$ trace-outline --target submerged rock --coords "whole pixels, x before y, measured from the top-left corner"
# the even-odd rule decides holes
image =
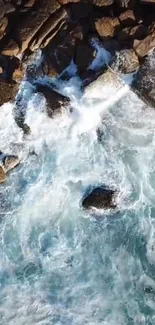
[[[82,207],[85,209],[89,209],[88,210],[92,208],[101,209],[114,209],[116,208],[116,204],[114,201],[115,191],[104,187],[97,187],[83,199],[82,203]]]
[[[53,117],[58,114],[61,114],[64,108],[65,108],[69,107],[70,103],[70,99],[67,97],[59,93],[50,87],[46,85],[44,85],[38,84],[36,87],[36,91],[44,96],[46,100],[47,108],[46,106],[47,113],[49,117]]]

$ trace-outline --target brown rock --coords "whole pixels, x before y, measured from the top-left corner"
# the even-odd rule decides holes
[[[8,18],[7,17],[3,17],[0,22],[0,38],[1,40],[6,33],[6,29],[8,25]]]
[[[118,19],[116,18],[111,18],[103,17],[95,22],[95,26],[98,33],[103,40],[107,40],[115,36],[116,36],[117,33],[120,27],[120,24]]]
[[[122,13],[119,17],[119,19],[122,25],[123,24],[124,26],[128,26],[135,25],[137,23],[135,15],[133,11],[134,10],[126,10],[126,11]]]
[[[103,6],[104,7],[105,6],[109,6],[113,4],[114,4],[114,0],[93,0],[93,3],[94,5],[102,7]]]
[[[140,3],[145,4],[155,4],[155,0],[140,0]]]
[[[8,39],[8,43],[7,41],[1,52],[1,54],[8,56],[17,56],[19,53],[19,47],[15,41],[11,39],[9,41]]]
[[[5,81],[0,81],[0,106],[3,105],[3,104],[14,100],[18,90],[18,88],[17,84],[9,83],[3,82]]]
[[[47,108],[46,108],[48,116],[52,118],[56,115],[62,114],[64,109],[66,109],[70,104],[70,99],[67,97],[62,95],[48,86],[44,85],[37,85],[36,87],[36,91],[44,96],[46,100]]]
[[[3,168],[2,167],[1,165],[0,167],[0,183],[3,183],[6,179],[6,175]]]
[[[129,49],[125,49],[127,50],[121,50],[120,52],[116,53],[115,57],[111,66],[112,69],[117,72],[121,72],[126,74],[129,73],[135,72],[139,67],[139,60],[137,56],[134,51],[135,50]]]
[[[23,5],[26,7],[30,8],[34,6],[38,1],[39,0],[27,0],[25,4]]]
[[[5,4],[5,14],[8,14],[15,11],[15,7],[13,6],[14,5],[8,2]]]
[[[35,37],[33,41],[30,45],[29,48],[33,51],[39,48],[43,43],[45,38],[46,40],[46,41],[44,45],[47,46],[50,41],[56,34],[60,28],[60,23],[65,21],[68,16],[67,11],[64,9],[61,10],[53,16],[50,16],[48,19],[42,26],[39,30]],[[48,38],[48,42],[47,44],[47,40]]]
[[[82,0],[58,0],[59,3],[63,5],[73,2],[74,3],[81,1]]]
[[[3,165],[3,169],[6,174],[9,170],[10,170],[14,168],[18,165],[19,165],[20,161],[18,157],[19,156],[13,155],[5,155],[2,161]]]
[[[92,62],[96,55],[96,51],[91,45],[87,44],[81,43],[77,48],[75,56],[75,64],[77,64],[78,70],[80,72],[82,72],[87,69]]]
[[[153,33],[149,35],[145,38],[142,40],[136,40],[135,39],[134,44],[133,46],[135,51],[140,58],[145,57],[149,52],[149,51],[155,47],[155,30]]]

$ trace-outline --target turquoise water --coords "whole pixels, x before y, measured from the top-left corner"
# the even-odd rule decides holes
[[[72,98],[73,115],[66,112],[62,117],[51,120],[46,116],[44,103],[35,96],[28,104],[26,122],[30,125],[32,132],[26,139],[14,122],[11,103],[4,105],[0,111],[0,150],[17,153],[21,159],[21,165],[9,174],[7,182],[0,186],[1,219],[0,228],[0,325],[49,325],[53,324],[62,325],[100,325],[151,325],[155,323],[155,311],[154,307],[155,293],[155,167],[155,140],[154,136],[155,124],[155,112],[146,106],[133,94],[127,89],[118,100],[114,89],[104,88],[105,98],[94,103],[89,93],[83,101],[78,86],[78,81],[73,78],[70,83],[60,85],[61,90]],[[81,209],[81,199],[88,186],[102,183],[117,189],[119,194],[117,199],[118,209],[114,211],[86,213]],[[102,119],[102,141],[98,141],[96,130]],[[33,150],[37,155],[31,155]]]

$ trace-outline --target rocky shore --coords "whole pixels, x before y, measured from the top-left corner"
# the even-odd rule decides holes
[[[75,75],[79,76],[83,82],[84,87],[96,78],[105,74],[105,78],[100,77],[102,81],[107,78],[105,72],[109,71],[109,67],[116,75],[121,73],[125,74],[136,73],[136,77],[133,83],[133,88],[146,102],[155,107],[155,93],[154,89],[155,81],[155,56],[154,52],[155,44],[155,0],[149,0],[40,0],[0,0],[0,6],[1,10],[0,15],[1,19],[0,32],[0,105],[10,101],[15,102],[15,111],[18,111],[18,107],[23,104],[20,96],[16,97],[21,81],[26,80],[33,84],[34,92],[38,93],[44,96],[47,104],[47,115],[52,118],[56,114],[60,114],[63,107],[70,108],[70,99],[64,96],[51,86],[39,84],[37,81],[38,77],[62,78],[62,80],[68,80],[71,76],[67,70],[71,62],[76,66]],[[97,56],[97,50],[94,44],[94,40],[109,53],[110,57],[108,64],[106,62],[93,72],[92,63]],[[8,171],[20,163],[17,156],[7,156],[8,158],[3,159],[0,168],[0,182],[4,182]],[[24,118],[24,114],[19,116],[15,114],[15,120],[18,126],[22,129],[24,133],[29,133],[30,129],[25,123]],[[41,54],[38,65],[33,64],[39,50]],[[9,165],[11,161],[11,167],[5,168],[6,160]],[[99,196],[106,195],[100,191]],[[14,161],[13,165],[10,157]],[[112,201],[112,191],[110,203]],[[86,205],[88,207],[88,201]]]

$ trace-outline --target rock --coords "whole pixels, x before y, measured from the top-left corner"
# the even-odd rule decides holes
[[[80,72],[82,72],[87,69],[94,59],[96,55],[96,51],[91,45],[83,43],[81,43],[77,48],[75,56],[75,64],[77,64],[78,70]]]
[[[147,101],[151,106],[155,107],[155,50],[147,57],[146,57],[143,64],[140,68],[138,72],[137,77],[135,80],[133,85],[135,89],[137,89],[139,92]]]
[[[118,41],[122,42],[131,41],[136,40],[134,39],[140,40],[147,36],[147,30],[144,25],[140,24],[141,25],[137,25],[133,27],[126,27],[122,29],[118,35]]]
[[[136,25],[137,21],[136,20],[135,14],[134,14],[133,10],[126,10],[125,12],[121,13],[121,16],[120,14],[119,19],[122,25],[125,26],[129,26]]]
[[[6,29],[8,25],[8,18],[7,17],[3,17],[0,22],[0,38],[1,40],[6,33]]]
[[[68,67],[72,59],[74,58],[77,45],[78,45],[83,38],[83,29],[81,25],[76,25],[69,30],[69,29],[62,31],[57,36],[57,37],[54,42],[50,43],[48,47],[43,51],[44,55],[44,60],[45,70],[48,76],[57,76],[61,73]]]
[[[2,81],[0,81],[0,107],[3,104],[14,100],[18,90],[18,85],[14,83],[9,83]]]
[[[127,50],[121,50],[121,51],[116,53],[115,57],[111,66],[112,69],[117,72],[127,73],[131,73],[137,71],[139,67],[139,60],[134,50],[130,49],[125,49]]]
[[[93,0],[93,4],[100,7],[110,6],[110,5],[114,4],[114,0]]]
[[[19,47],[15,41],[11,39],[9,39],[8,42],[6,42],[2,49],[1,54],[8,56],[17,56],[19,53]]]
[[[5,4],[5,14],[7,14],[11,13],[15,11],[15,7],[13,6],[14,5],[8,2]]]
[[[101,187],[97,187],[83,199],[82,204],[82,206],[83,208],[88,210],[93,208],[100,209],[114,209],[116,208],[115,197],[116,191],[107,188]]]
[[[102,39],[103,40],[105,41],[116,36],[116,35],[120,28],[120,24],[118,19],[117,18],[113,18],[101,17],[103,18],[99,19],[95,22],[95,26],[98,33]]]
[[[141,58],[145,57],[149,52],[149,51],[155,47],[155,31],[153,32],[145,38],[142,40],[135,40],[133,46],[134,49],[138,56]]]
[[[116,0],[117,5],[122,8],[131,8],[135,5],[137,0]]]
[[[2,166],[0,166],[0,183],[3,183],[6,179],[6,175]]]
[[[0,0],[0,19],[2,19],[4,17],[5,13],[5,6],[3,0]]]
[[[63,5],[70,3],[74,2],[72,3],[74,3],[82,1],[80,0],[58,0],[59,3]]]
[[[37,84],[36,87],[36,91],[41,94],[45,97],[47,106],[46,108],[48,116],[52,118],[56,115],[62,114],[63,110],[69,107],[70,103],[70,99],[68,97],[64,96],[51,88],[51,87],[45,85]]]
[[[53,16],[50,16],[48,19],[39,30],[35,37],[33,41],[29,46],[29,48],[33,51],[37,50],[38,48],[47,46],[48,44],[51,40],[56,34],[60,29],[61,25],[60,26],[61,21],[63,24],[66,20],[68,16],[67,11],[64,9],[61,10]],[[48,43],[47,41],[48,38]]]
[[[155,4],[155,0],[140,0],[140,3],[143,4]]]
[[[10,170],[16,167],[20,162],[19,158],[17,157],[19,156],[13,155],[5,155],[3,159],[2,160],[4,172],[6,173]]]

